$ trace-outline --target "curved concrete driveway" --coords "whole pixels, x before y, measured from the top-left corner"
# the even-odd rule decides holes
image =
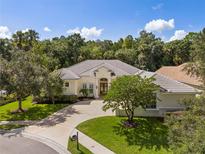
[[[57,152],[48,146],[37,141],[22,137],[18,136],[7,137],[5,136],[0,136],[0,153],[3,154],[27,154],[25,153],[34,154],[58,154],[58,152]]]
[[[96,117],[114,115],[114,113],[110,111],[110,110],[106,112],[102,111],[102,107],[103,105],[102,100],[95,100],[91,101],[81,101],[63,109],[57,112],[51,116],[43,120],[39,123],[35,125],[27,127],[23,130],[23,133],[28,133],[37,136],[49,139],[50,140],[54,141],[59,144],[65,148],[67,148],[67,144],[69,136],[72,132],[75,127],[80,123],[89,119],[95,118]]]

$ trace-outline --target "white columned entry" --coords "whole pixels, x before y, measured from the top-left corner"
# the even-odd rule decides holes
[[[95,98],[99,98],[98,90],[99,92],[98,88],[99,88],[98,82],[98,78],[96,76],[95,81]]]

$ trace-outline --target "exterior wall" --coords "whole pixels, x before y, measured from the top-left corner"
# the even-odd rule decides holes
[[[69,82],[69,87],[65,87],[64,85],[63,89],[63,94],[68,95],[77,95],[77,92],[78,80],[66,80],[63,82]]]
[[[93,96],[96,98],[100,97],[99,96],[100,90],[99,86],[100,82],[99,82],[101,78],[105,78],[108,79],[108,87],[109,89],[112,80],[116,78],[116,76],[111,76],[111,72],[106,68],[104,67],[102,67],[98,69],[95,74],[97,75],[94,75],[94,73],[89,76],[84,76],[77,80],[65,80],[65,82],[69,82],[69,86],[68,88],[64,87],[64,94],[69,95],[75,94],[76,95],[81,96],[80,92],[79,91],[83,88],[83,84],[86,83],[87,85],[92,84],[93,84]]]
[[[83,84],[86,83],[88,87],[89,84],[93,84],[93,95],[89,95],[92,96],[94,95],[95,97],[96,93],[96,89],[95,91],[96,87],[95,80],[93,77],[81,77],[78,81],[77,92],[79,93],[76,95],[81,96],[80,91],[83,87]]]
[[[181,104],[181,100],[185,98],[191,98],[195,97],[195,94],[182,94],[164,93],[158,93],[158,98],[161,100],[157,102],[156,109],[145,109],[145,110],[141,108],[137,108],[135,111],[135,116],[159,117],[164,117],[166,112],[174,111],[183,110],[184,108],[183,104]],[[126,114],[124,110],[117,110],[116,113],[117,116],[126,116]]]

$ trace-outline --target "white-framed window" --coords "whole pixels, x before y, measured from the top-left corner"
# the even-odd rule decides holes
[[[85,83],[83,83],[83,89],[87,89],[87,84]]]
[[[93,87],[94,87],[92,83],[89,84],[89,89],[93,89]]]
[[[68,88],[69,86],[69,82],[67,80],[64,84],[64,86]]]
[[[93,89],[94,87],[93,83],[90,83],[89,86],[89,90],[92,95],[93,93]]]
[[[146,105],[146,109],[156,109],[157,108],[156,104],[149,104],[151,105]]]

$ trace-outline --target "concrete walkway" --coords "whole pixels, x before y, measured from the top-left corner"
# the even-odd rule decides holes
[[[33,125],[38,122],[40,121],[30,120],[26,120],[24,121],[0,121],[0,125],[8,125],[13,124],[26,125]]]
[[[67,149],[67,145],[69,136],[78,124],[89,119],[102,116],[110,116],[115,114],[110,110],[106,112],[102,111],[102,107],[103,105],[102,100],[94,100],[92,101],[81,101],[65,108],[57,112],[51,116],[39,122],[34,125],[26,127],[25,128],[22,132],[23,133],[30,134],[33,136],[37,136],[51,140],[57,143],[63,147]],[[99,153],[94,153],[97,154]]]
[[[114,152],[108,149],[102,145],[86,135],[80,131],[76,129],[73,129],[75,130],[71,133],[74,135],[78,132],[79,139],[79,143],[91,151],[92,153],[97,154],[114,154]]]

